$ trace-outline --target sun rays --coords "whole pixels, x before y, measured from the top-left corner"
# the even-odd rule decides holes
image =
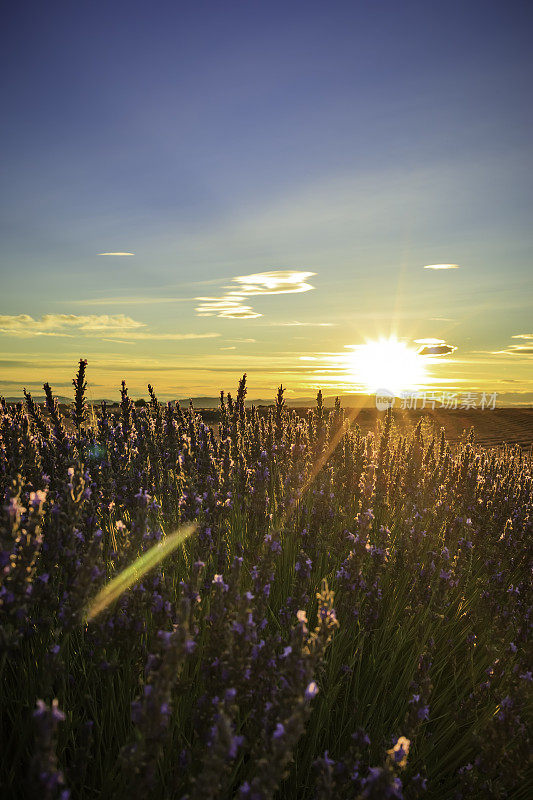
[[[426,361],[415,348],[393,337],[389,337],[367,342],[361,345],[348,346],[353,349],[348,358],[348,372],[356,383],[361,385],[370,393],[382,388],[397,394],[404,391],[417,389],[426,382],[428,377]]]

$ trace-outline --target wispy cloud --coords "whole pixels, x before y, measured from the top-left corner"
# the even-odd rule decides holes
[[[122,297],[109,297],[82,299],[74,299],[67,302],[85,306],[95,306],[104,305],[117,306],[163,304],[171,304],[183,302],[190,302],[190,298],[185,298],[168,296],[158,297],[152,297],[149,295],[140,295],[142,296]]]
[[[491,351],[492,354],[497,355],[514,355],[516,356],[529,355],[533,354],[533,346],[525,345],[509,345],[506,349],[495,351]]]
[[[20,388],[21,384],[21,381],[4,379],[5,378],[0,378],[0,385],[7,387],[13,387]],[[35,380],[25,380],[24,385],[29,388],[34,387],[42,390],[43,385],[43,381]],[[72,380],[68,381],[54,381],[54,388],[66,388],[72,386]]]
[[[516,356],[529,355],[533,354],[533,334],[528,333],[526,334],[516,334],[511,336],[512,339],[518,339],[527,342],[527,344],[512,344],[505,347],[504,349],[490,352],[494,355],[514,355]]]
[[[158,340],[163,341],[199,339],[220,337],[220,333],[153,333],[144,329],[147,325],[123,314],[111,315],[93,315],[49,314],[36,319],[26,314],[17,315],[0,315],[0,334],[27,338],[39,336],[59,336],[68,337],[79,336],[103,338],[113,334],[117,335],[112,339],[105,340],[121,343],[128,343],[132,340]]]
[[[461,267],[456,264],[434,264],[430,265],[425,265],[423,269],[436,270],[443,270],[458,269]]]
[[[263,316],[245,303],[246,298],[256,296],[300,293],[309,291],[316,288],[306,281],[317,273],[292,270],[276,270],[243,276],[238,276],[232,279],[232,285],[224,287],[227,291],[221,297],[196,297],[201,304],[195,308],[198,316],[214,316],[231,319],[251,319]]]
[[[201,297],[195,298],[203,303],[196,308],[197,315],[203,317],[209,317],[216,316],[221,318],[238,319],[251,319],[263,316],[259,313],[256,313],[251,306],[243,304],[244,295],[228,294],[223,298]]]
[[[26,314],[18,315],[0,315],[0,333],[25,337],[36,336],[55,336],[59,335],[72,336],[72,332],[86,334],[118,332],[132,330],[144,327],[144,323],[138,322],[123,314],[113,315],[92,315],[50,314],[44,315],[38,320]]]
[[[159,334],[141,331],[121,334],[129,339],[140,340],[149,340],[170,341],[185,340],[206,339],[217,338],[222,334],[218,333],[163,333]]]
[[[309,322],[291,321],[287,322],[270,323],[275,326],[290,327],[333,327],[336,323],[326,322]]]
[[[129,252],[103,252],[98,254],[100,256],[133,256],[136,254]]]

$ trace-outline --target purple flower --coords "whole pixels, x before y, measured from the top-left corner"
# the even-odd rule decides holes
[[[411,786],[421,792],[427,791],[427,779],[421,776],[418,772],[411,780]]]
[[[228,758],[232,759],[236,758],[239,747],[244,743],[244,737],[240,735],[236,735],[231,737],[230,744],[228,750]]]
[[[213,584],[216,585],[222,586],[224,591],[228,591],[229,585],[224,582],[222,574],[215,574],[212,581]]]
[[[410,747],[410,740],[404,736],[400,736],[391,749],[387,751],[388,754],[395,764],[403,768],[406,765]]]
[[[140,489],[138,493],[134,496],[138,500],[141,507],[147,507],[151,499],[151,495],[148,494],[146,490]]]
[[[54,721],[59,722],[63,722],[65,719],[65,715],[59,708],[57,699],[54,699],[50,708],[47,707],[45,703],[41,700],[37,700],[37,708],[34,712],[34,717],[42,717],[48,713]]]
[[[305,691],[305,699],[309,701],[309,700],[313,699],[318,695],[319,689],[315,681],[311,681],[308,685]]]
[[[285,733],[285,729],[282,723],[277,723],[276,727],[274,731],[273,736],[274,739],[278,739],[282,737]]]

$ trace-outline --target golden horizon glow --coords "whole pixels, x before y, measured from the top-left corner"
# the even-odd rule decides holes
[[[397,395],[404,391],[413,391],[418,389],[427,382],[428,377],[425,358],[419,354],[417,350],[392,336],[373,341],[367,341],[364,345],[354,346],[353,352],[349,358],[349,370],[356,383],[361,384],[371,393],[381,389],[385,389]]]

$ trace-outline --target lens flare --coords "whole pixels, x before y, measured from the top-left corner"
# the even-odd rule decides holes
[[[194,533],[197,527],[196,523],[192,523],[179,529],[174,533],[167,536],[143,554],[100,590],[85,611],[85,619],[87,623],[92,620],[120,597],[120,595],[142,578],[145,574],[156,566]]]

